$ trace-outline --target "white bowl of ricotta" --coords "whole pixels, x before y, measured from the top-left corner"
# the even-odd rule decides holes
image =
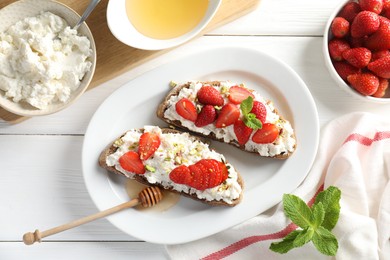
[[[183,44],[197,35],[208,25],[218,10],[222,0],[156,0],[110,0],[107,7],[107,20],[108,26],[112,34],[120,41],[127,45],[138,49],[151,50],[158,50],[170,48]]]
[[[79,97],[88,87],[92,79],[96,65],[96,48],[92,33],[84,22],[77,30],[72,29],[80,18],[79,14],[64,4],[48,0],[20,0],[0,9],[0,106],[14,114],[30,117],[54,113],[67,107]]]

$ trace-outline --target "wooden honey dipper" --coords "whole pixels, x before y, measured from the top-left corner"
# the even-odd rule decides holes
[[[129,201],[108,209],[80,219],[71,222],[45,231],[41,232],[37,229],[34,233],[30,232],[23,235],[23,242],[27,245],[31,245],[36,242],[41,242],[41,239],[48,236],[59,233],[61,232],[101,218],[118,212],[124,209],[130,208],[136,206],[140,204],[145,208],[153,206],[161,201],[163,197],[161,190],[157,187],[148,187],[141,191],[138,195],[138,197]]]

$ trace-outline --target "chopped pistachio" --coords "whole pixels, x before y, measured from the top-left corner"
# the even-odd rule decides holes
[[[169,85],[172,89],[173,88],[177,86],[177,83],[173,81],[170,81]]]
[[[157,170],[153,167],[149,165],[147,165],[145,166],[146,170],[147,170],[153,173]]]
[[[175,161],[177,164],[181,164],[182,162],[182,158],[180,157],[175,157]]]
[[[137,149],[138,143],[139,142],[135,142],[131,144],[128,148],[130,150],[134,150],[136,147]]]
[[[228,88],[226,86],[222,86],[220,89],[220,93],[223,94],[227,93],[228,92]]]
[[[171,158],[170,157],[166,157],[165,159],[164,157],[164,161],[171,161]]]
[[[222,106],[214,106],[214,108],[218,111],[222,109]]]
[[[188,160],[184,158],[182,158],[182,163],[188,163]]]
[[[113,145],[114,147],[118,147],[122,145],[123,143],[124,145],[124,141],[120,138],[118,138],[118,139],[114,141]]]

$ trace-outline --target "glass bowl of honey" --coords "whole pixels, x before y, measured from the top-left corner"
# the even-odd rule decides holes
[[[158,50],[165,49],[177,46],[191,39],[200,33],[204,29],[214,16],[221,4],[222,0],[156,0],[110,0],[107,9],[107,20],[108,26],[113,35],[120,41],[129,46],[140,49],[149,50]]]

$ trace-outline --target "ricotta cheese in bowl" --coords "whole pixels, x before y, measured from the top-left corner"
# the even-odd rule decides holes
[[[96,48],[92,34],[85,22],[76,30],[72,29],[80,18],[79,14],[64,4],[49,0],[24,0],[15,2],[0,9],[0,106],[14,114],[25,116],[47,115],[58,111],[66,107],[76,100],[87,88],[92,79],[96,65]]]
[[[10,27],[4,32],[0,32],[0,89],[4,92],[5,96],[11,99],[15,102],[27,102],[32,106],[39,109],[46,109],[50,103],[59,101],[64,103],[68,101],[72,92],[79,87],[84,76],[91,68],[92,64],[90,60],[92,53],[91,44],[87,37],[78,35],[77,31],[71,28],[64,19],[50,12],[44,12],[37,16],[25,18]]]

